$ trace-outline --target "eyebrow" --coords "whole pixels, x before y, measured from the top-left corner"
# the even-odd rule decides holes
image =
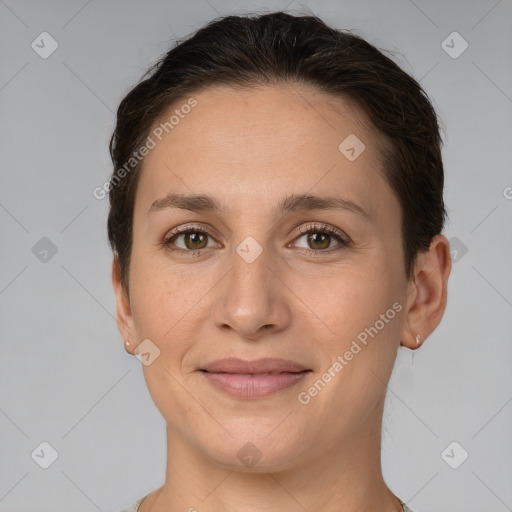
[[[333,209],[349,211],[365,217],[369,218],[368,214],[363,208],[352,201],[336,196],[318,196],[310,194],[294,194],[286,196],[274,209],[273,214],[275,215],[307,210],[322,210]],[[185,209],[195,212],[207,212],[220,213],[224,208],[213,197],[202,194],[194,194],[188,195],[171,193],[163,197],[154,201],[148,211],[148,215],[153,212],[169,208]]]

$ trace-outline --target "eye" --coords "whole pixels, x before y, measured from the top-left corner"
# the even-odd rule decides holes
[[[323,224],[310,224],[310,225],[298,227],[298,231],[302,234],[293,241],[295,242],[286,246],[289,247],[292,245],[299,247],[304,253],[316,255],[324,253],[329,253],[340,250],[351,245],[351,241],[349,237],[340,230],[331,226]],[[162,246],[174,253],[194,256],[201,255],[204,250],[215,247],[220,247],[222,246],[213,239],[214,235],[204,226],[187,225],[176,228],[167,234],[161,242]]]
[[[220,245],[216,243],[209,244],[210,240],[213,236],[206,228],[202,227],[188,225],[179,227],[168,233],[162,242],[162,245],[167,249],[173,252],[191,255],[198,255],[202,250],[213,247],[217,247]]]
[[[308,253],[331,252],[341,249],[350,245],[351,241],[348,236],[336,228],[323,224],[313,224],[298,229],[301,234],[302,235],[295,239],[295,245],[297,245],[297,241],[302,240],[303,244],[297,246],[304,248]],[[333,247],[333,242],[337,242]]]

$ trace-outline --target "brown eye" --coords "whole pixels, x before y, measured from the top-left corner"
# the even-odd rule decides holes
[[[161,242],[163,247],[172,252],[194,255],[198,255],[204,249],[219,245],[214,243],[213,237],[204,229],[200,229],[192,226],[181,227],[168,234],[166,238]]]
[[[350,240],[343,235],[341,231],[327,225],[323,226],[319,226],[313,225],[300,229],[301,235],[296,239],[295,243],[298,247],[303,249],[307,252],[314,253],[329,252],[341,249],[350,245]]]
[[[309,246],[313,249],[326,249],[330,246],[331,238],[330,234],[318,233],[309,233],[307,239]]]
[[[182,234],[184,238],[183,239],[185,247],[192,250],[201,249],[206,248],[208,241],[208,235],[198,232],[188,232]]]

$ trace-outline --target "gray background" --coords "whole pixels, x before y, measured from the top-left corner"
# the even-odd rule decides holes
[[[446,197],[450,218],[444,234],[452,241],[455,261],[450,279],[448,307],[442,324],[416,353],[402,347],[389,387],[384,425],[383,468],[387,484],[417,512],[502,512],[512,509],[512,343],[511,197],[512,83],[512,1],[390,1],[230,2],[222,0],[156,1],[28,1],[0,0],[0,141],[1,161],[0,214],[2,230],[0,287],[1,335],[0,370],[0,511],[111,511],[126,506],[162,484],[165,472],[165,424],[148,393],[139,360],[126,354],[114,320],[115,305],[110,278],[111,257],[106,236],[107,200],[96,200],[91,191],[105,182],[111,171],[107,147],[118,102],[149,65],[168,49],[175,38],[186,36],[218,15],[283,9],[296,14],[314,13],[336,27],[352,29],[377,46],[395,52],[394,59],[423,84],[442,120],[445,141]],[[49,469],[42,469],[30,455],[45,440],[59,453]],[[44,60],[30,45],[45,30],[58,42],[58,49]],[[441,44],[455,30],[470,44],[465,52],[453,59]],[[461,445],[448,450],[452,464],[460,460],[463,448],[470,457],[455,470],[441,454],[453,440]],[[44,257],[45,237],[58,249]],[[452,53],[462,48],[460,39],[448,40]]]

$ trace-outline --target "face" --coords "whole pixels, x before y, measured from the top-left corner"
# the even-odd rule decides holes
[[[400,205],[384,179],[379,154],[378,135],[352,104],[305,86],[284,85],[236,91],[226,87],[211,88],[193,95],[198,102],[146,156],[136,195],[130,275],[129,330],[137,344],[145,340],[148,364],[142,368],[152,398],[175,436],[222,465],[249,470],[288,468],[323,454],[366,429],[371,418],[377,418],[400,341],[408,292],[402,250]],[[267,358],[260,366],[242,366],[233,361],[213,362],[232,357],[248,363]],[[243,457],[248,454],[260,459],[252,469]],[[166,119],[182,104],[175,104]]]

